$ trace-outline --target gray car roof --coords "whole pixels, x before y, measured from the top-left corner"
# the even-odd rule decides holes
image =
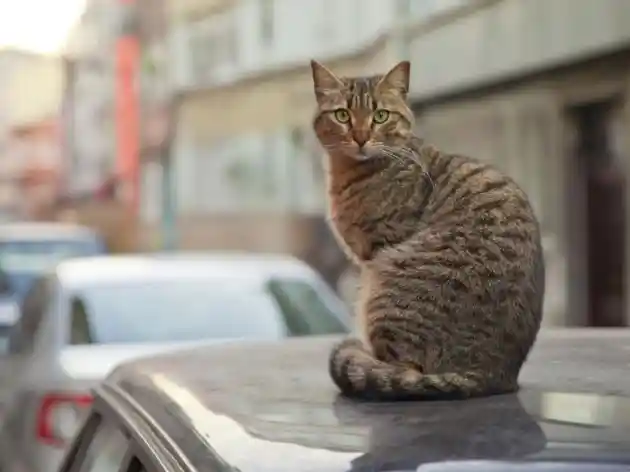
[[[499,459],[530,458],[569,455],[617,454],[630,461],[630,380],[628,373],[629,330],[561,330],[543,331],[521,375],[520,393],[465,401],[385,404],[358,403],[339,397],[327,374],[328,353],[337,338],[301,338],[279,343],[238,343],[200,348],[133,362],[120,367],[105,380],[106,387],[128,395],[158,422],[192,461],[209,461],[209,444],[222,459],[242,471],[284,471],[409,470],[422,463],[449,459]],[[200,457],[199,442],[207,444]],[[613,394],[629,398],[608,397]]]

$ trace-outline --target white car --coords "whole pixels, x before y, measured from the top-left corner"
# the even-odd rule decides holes
[[[61,262],[52,274],[37,281],[24,300],[21,317],[10,334],[8,352],[0,361],[0,398],[5,413],[0,435],[0,471],[5,472],[51,472],[55,471],[67,445],[91,403],[90,389],[122,361],[192,345],[247,340],[277,340],[287,337],[346,333],[350,331],[351,319],[344,304],[311,267],[291,257],[239,254],[175,254],[171,255],[143,255],[107,256],[73,259]]]

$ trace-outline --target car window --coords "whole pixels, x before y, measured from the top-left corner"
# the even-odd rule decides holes
[[[98,427],[82,458],[83,459],[80,465],[73,470],[77,472],[118,472],[126,459],[126,454],[130,446],[130,440],[127,435],[111,422],[103,421]]]
[[[179,342],[219,339],[281,339],[287,335],[282,317],[274,300],[260,284],[249,284],[236,279],[230,280],[214,277],[206,279],[177,280],[135,281],[127,283],[99,284],[73,291],[69,302],[70,314],[69,341],[71,345]]]
[[[11,330],[8,345],[9,353],[14,354],[30,353],[34,347],[34,341],[52,297],[52,283],[47,279],[39,279],[31,288],[28,292],[22,304],[20,317]]]
[[[129,466],[126,470],[126,472],[147,472],[148,469],[147,469],[137,457],[133,457],[130,462]]]
[[[84,303],[81,299],[74,297],[71,302],[70,343],[74,345],[92,344],[94,341],[91,331]]]
[[[332,308],[323,298],[316,288],[306,281],[295,279],[274,279],[268,283],[268,288],[275,298],[280,307],[288,328],[292,336],[302,336],[347,333],[349,328],[340,320],[344,314],[334,312]]]

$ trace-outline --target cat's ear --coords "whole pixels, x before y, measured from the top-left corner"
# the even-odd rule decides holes
[[[311,66],[314,89],[316,97],[319,102],[332,93],[338,93],[344,86],[343,82],[333,73],[327,68],[315,60],[311,60]]]
[[[379,83],[377,87],[387,90],[394,90],[405,98],[409,90],[410,82],[410,61],[402,61],[396,65],[385,74]]]

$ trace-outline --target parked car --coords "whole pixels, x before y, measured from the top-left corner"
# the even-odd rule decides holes
[[[255,343],[201,348],[130,362],[118,367],[96,390],[91,413],[67,453],[59,472],[171,472],[218,471],[261,472],[377,472],[381,471],[456,472],[622,472],[630,468],[630,382],[627,374],[627,347],[630,342],[630,332],[564,329],[543,332],[521,376],[522,389],[518,393],[463,401],[379,403],[361,403],[339,397],[327,374],[327,356],[336,337],[311,338],[274,343]]]
[[[310,267],[292,257],[238,254],[181,254],[177,255],[144,255],[110,256],[72,259],[59,263],[52,274],[39,280],[25,297],[22,316],[10,336],[8,355],[0,360],[0,398],[5,400],[6,417],[0,433],[0,444],[7,447],[0,454],[0,469],[4,472],[23,470],[34,472],[54,470],[83,410],[90,405],[89,388],[104,378],[111,369],[124,360],[192,345],[249,339],[276,341],[286,337],[349,332],[350,318],[343,303]]]
[[[69,257],[85,256],[106,253],[106,247],[104,241],[96,231],[86,227],[67,223],[47,222],[18,222],[14,223],[0,224],[0,270],[8,279],[9,285],[18,302],[22,300],[24,296],[36,278],[46,272],[58,262]]]

